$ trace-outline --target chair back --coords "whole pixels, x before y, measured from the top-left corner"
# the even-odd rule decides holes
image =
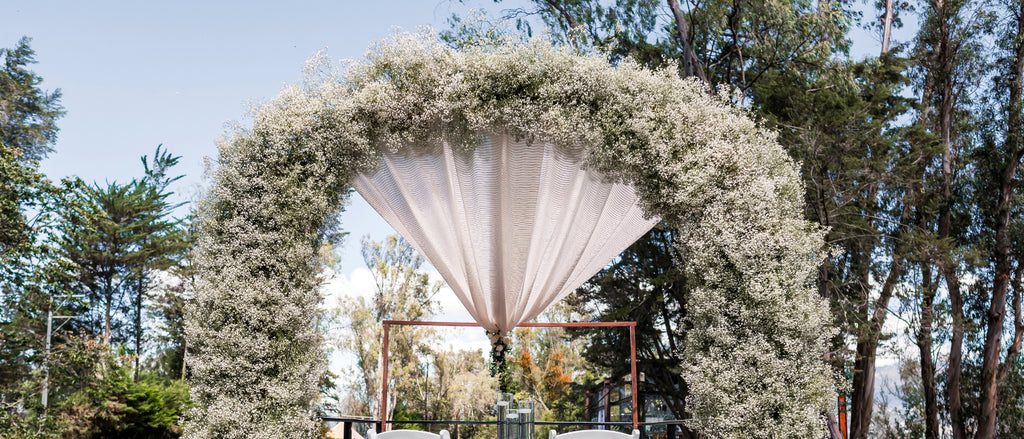
[[[366,439],[450,439],[450,433],[446,430],[441,430],[439,434],[424,431],[403,429],[392,430],[380,433],[376,433],[374,429],[367,430]]]
[[[639,430],[633,429],[632,435],[610,430],[582,430],[559,434],[554,430],[550,430],[549,435],[549,439],[640,439],[640,434]]]

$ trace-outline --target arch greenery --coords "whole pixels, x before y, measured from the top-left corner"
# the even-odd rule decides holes
[[[254,112],[252,128],[234,130],[221,141],[211,189],[200,209],[200,286],[187,324],[194,405],[186,437],[250,438],[313,437],[318,426],[312,412],[325,359],[318,329],[318,247],[340,229],[336,220],[350,192],[349,177],[376,164],[380,151],[444,139],[472,149],[478,133],[501,132],[529,139],[587,146],[588,165],[636,186],[648,213],[660,216],[680,233],[677,243],[691,290],[687,322],[690,329],[679,371],[689,385],[694,426],[711,438],[819,438],[823,432],[822,416],[833,400],[831,373],[822,361],[830,331],[827,308],[812,288],[812,275],[823,257],[822,232],[802,218],[802,189],[796,165],[775,141],[775,134],[757,125],[744,111],[667,71],[648,71],[627,61],[611,67],[600,54],[580,54],[539,40],[453,49],[442,44],[431,33],[398,34],[371,47],[366,59],[337,72],[319,57],[310,62],[305,83],[289,87]]]

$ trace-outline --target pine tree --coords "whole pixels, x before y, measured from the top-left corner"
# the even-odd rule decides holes
[[[56,139],[57,131],[56,122],[64,113],[60,103],[61,93],[59,89],[51,92],[46,92],[40,88],[41,78],[25,67],[35,62],[34,57],[35,53],[29,45],[30,39],[24,36],[13,49],[0,49],[0,57],[3,61],[3,67],[0,71],[0,143],[19,149],[24,160],[40,160],[52,151],[52,146]]]
[[[58,243],[63,256],[72,263],[78,287],[94,306],[89,312],[96,332],[101,333],[104,344],[135,342],[135,354],[140,355],[142,334],[141,315],[144,295],[148,288],[148,276],[152,269],[168,269],[189,245],[177,221],[168,218],[171,208],[166,199],[171,195],[161,183],[164,171],[177,159],[161,153],[158,147],[155,170],[147,169],[147,178],[133,180],[127,184],[109,183],[105,186],[87,184],[79,179],[65,180],[68,194],[63,205]]]

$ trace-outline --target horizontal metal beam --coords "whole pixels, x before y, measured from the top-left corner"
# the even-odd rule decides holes
[[[516,327],[635,327],[637,322],[571,322],[567,323],[522,323]],[[446,322],[422,321],[385,320],[381,323],[389,325],[412,326],[439,326],[462,327],[481,327],[480,323],[470,322]]]

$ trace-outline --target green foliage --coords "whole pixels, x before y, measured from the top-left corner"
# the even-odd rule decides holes
[[[59,420],[52,417],[47,418],[33,414],[15,414],[3,409],[0,413],[0,435],[6,439],[56,439],[61,437],[64,426]]]
[[[161,332],[155,339],[164,347],[155,359],[151,369],[162,377],[184,379],[185,377],[187,344],[184,326],[186,309],[194,293],[195,278],[196,274],[190,258],[186,256],[171,271],[174,283],[162,289],[154,299],[152,310],[155,316],[159,318]],[[185,239],[191,241],[192,235]]]
[[[58,397],[51,411],[66,423],[63,437],[90,438],[121,437],[128,438],[179,438],[181,431],[179,421],[190,405],[187,385],[179,380],[168,380],[146,373],[137,381],[133,378],[132,357],[122,352],[117,353],[102,345],[90,340],[71,340],[70,345],[62,349],[56,357],[51,371]]]
[[[63,114],[59,105],[60,91],[48,93],[40,89],[41,78],[25,68],[34,61],[28,38],[23,38],[14,49],[0,49],[3,66],[0,70],[0,304],[0,402],[0,436],[13,437],[48,431],[55,424],[38,417],[33,401],[38,402],[39,377],[38,366],[43,358],[46,310],[51,306],[51,296],[59,296],[63,291],[52,285],[53,279],[47,271],[49,249],[40,243],[49,229],[54,197],[56,190],[39,170],[39,161],[49,152],[56,135],[55,121]]]
[[[189,408],[188,386],[182,381],[169,381],[147,374],[137,382],[133,380],[131,368],[125,366],[110,370],[104,380],[84,391],[71,395],[64,408],[65,415],[71,420],[70,430],[75,437],[161,438],[180,437],[181,429],[177,422]]]
[[[24,36],[13,49],[0,49],[0,58],[3,62],[3,67],[0,71],[0,143],[7,145],[20,151],[25,160],[38,161],[45,157],[52,149],[58,130],[55,123],[64,113],[60,103],[61,93],[59,89],[52,92],[40,90],[41,78],[25,67],[35,62],[34,58],[35,52],[29,45],[30,39]]]
[[[587,362],[583,357],[586,350],[588,337],[583,337],[559,327],[535,328],[521,327],[511,332],[514,340],[511,346],[509,368],[509,390],[517,401],[528,400],[535,402],[536,417],[552,420],[589,420],[584,413],[586,387],[577,378],[591,375],[594,369],[605,370]],[[583,321],[588,319],[564,301],[553,305],[535,320],[558,323]],[[610,328],[611,330],[624,332],[626,328]]]
[[[77,179],[66,181],[63,187],[54,187],[39,170],[39,161],[49,153],[57,132],[55,121],[64,114],[59,104],[60,93],[40,90],[41,79],[25,67],[33,62],[34,53],[24,38],[15,49],[0,49],[3,67],[0,71],[0,304],[0,438],[109,437],[179,437],[178,421],[189,405],[188,389],[182,381],[161,380],[145,373],[139,382],[131,377],[139,372],[129,364],[139,356],[116,355],[94,339],[105,320],[127,321],[130,307],[116,301],[109,310],[96,309],[96,300],[82,302],[67,296],[76,292],[92,292],[95,300],[104,286],[116,296],[129,291],[142,293],[147,269],[167,269],[174,264],[175,255],[188,245],[180,240],[176,222],[165,220],[169,211],[167,185],[175,180],[166,173],[179,159],[158,148],[152,163],[143,158],[146,177],[126,185],[90,186]],[[46,349],[47,311],[57,315],[84,315],[81,320],[55,319],[49,356]],[[43,407],[40,396],[45,382],[48,386],[48,407]],[[141,329],[138,305],[135,327]]]
[[[0,414],[0,436],[7,438],[106,438],[110,437],[139,438],[175,438],[180,436],[181,428],[179,422],[190,405],[188,387],[183,381],[162,379],[152,374],[144,374],[139,381],[133,380],[132,356],[113,351],[92,339],[68,335],[57,339],[50,361],[50,406],[45,412],[40,403],[38,390],[41,378],[38,374],[30,381],[24,381],[10,391],[22,393],[18,408],[6,407]]]
[[[423,266],[425,260],[408,242],[398,236],[389,236],[379,242],[371,241],[368,236],[362,239],[362,253],[376,285],[372,298],[342,297],[329,314],[330,327],[339,328],[342,332],[332,340],[338,350],[355,355],[356,365],[343,373],[348,398],[338,410],[344,414],[380,417],[382,372],[380,365],[383,320],[427,320],[432,316],[437,305],[435,298],[442,283],[431,281]],[[396,420],[441,419],[481,420],[495,391],[495,381],[487,375],[481,351],[453,351],[436,347],[436,333],[431,327],[390,326],[389,343],[388,418]],[[478,427],[464,427],[464,434],[474,434]],[[401,428],[419,428],[412,423]]]
[[[353,378],[347,385],[361,406],[348,409],[377,418],[380,416],[382,371],[380,365],[383,331],[380,322],[384,320],[422,320],[433,316],[436,305],[434,298],[441,286],[440,282],[431,282],[427,273],[421,268],[426,261],[405,239],[392,235],[379,242],[371,241],[368,235],[362,238],[362,254],[377,286],[369,302],[360,297],[342,297],[330,318],[345,331],[336,341],[340,350],[356,355],[356,367],[347,374]],[[390,331],[389,356],[391,365],[389,369],[389,411],[397,411],[403,408],[415,411],[428,405],[422,396],[426,387],[423,359],[430,351],[429,345],[434,336],[431,328],[410,326],[393,326]]]
[[[877,437],[887,439],[907,439],[924,437],[925,429],[925,418],[919,360],[912,357],[901,360],[899,364],[899,381],[895,383],[883,383],[884,387],[877,412],[874,415],[873,426]],[[895,401],[888,397],[887,393],[894,395]]]
[[[25,275],[21,265],[36,249],[36,240],[39,229],[38,217],[34,220],[29,218],[28,211],[46,209],[53,190],[45,176],[38,172],[39,162],[26,158],[23,151],[18,148],[4,143],[0,143],[0,261],[4,262],[0,268],[0,281],[11,281],[20,275]]]
[[[166,269],[174,266],[178,257],[191,246],[178,221],[167,218],[172,207],[166,200],[172,194],[165,189],[169,181],[163,174],[177,159],[161,153],[158,146],[154,170],[143,159],[148,176],[125,184],[109,183],[105,186],[89,185],[79,178],[64,181],[64,194],[60,211],[62,220],[59,226],[60,236],[56,239],[62,255],[71,265],[78,291],[87,294],[92,330],[102,334],[105,343],[125,342],[141,336],[140,315],[143,295],[148,288],[148,271],[155,269]]]
[[[593,277],[577,291],[573,301],[590,312],[595,321],[636,321],[637,368],[664,398],[676,419],[686,419],[690,417],[685,408],[688,389],[679,373],[687,329],[685,321],[687,309],[686,304],[688,293],[685,276],[676,263],[679,257],[672,245],[675,234],[663,224],[657,226],[623,252],[607,267]],[[611,378],[620,379],[630,375],[630,341],[628,331],[600,330],[589,332],[590,343],[586,351],[586,358],[590,363],[611,369]]]

